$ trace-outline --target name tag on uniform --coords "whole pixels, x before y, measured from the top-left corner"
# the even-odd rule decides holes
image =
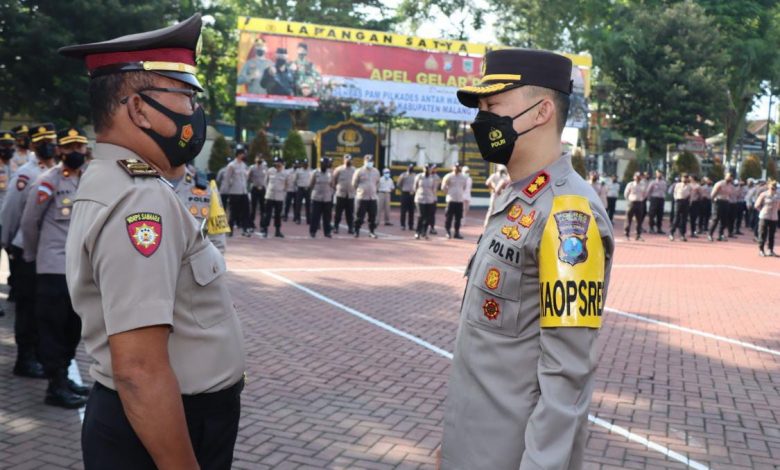
[[[577,327],[600,328],[604,304],[605,252],[599,231],[587,198],[573,195],[554,197],[551,214],[545,226],[539,250],[540,307],[540,324],[541,328],[560,327]]]

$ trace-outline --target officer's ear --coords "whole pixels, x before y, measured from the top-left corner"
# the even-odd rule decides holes
[[[134,124],[140,128],[147,129],[151,129],[152,124],[147,115],[147,113],[150,108],[141,98],[138,94],[133,94],[125,98],[129,117]]]
[[[535,117],[534,124],[537,126],[542,126],[546,124],[550,121],[555,119],[556,108],[553,102],[549,97],[545,97],[542,102],[538,106],[538,110]]]

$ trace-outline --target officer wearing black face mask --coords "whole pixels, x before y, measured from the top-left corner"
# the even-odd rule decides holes
[[[203,90],[196,77],[196,51],[202,25],[199,13],[187,20],[164,29],[122,37],[105,42],[65,47],[59,53],[84,60],[90,75],[90,99],[97,142],[89,169],[82,177],[70,217],[70,226],[65,252],[65,270],[73,307],[82,320],[82,337],[93,362],[90,373],[96,382],[88,398],[82,431],[84,469],[121,468],[230,468],[240,413],[240,395],[244,382],[244,357],[241,328],[226,283],[224,258],[207,236],[203,222],[199,224],[177,196],[170,182],[185,178],[185,164],[193,160],[204,145],[206,125],[202,108],[195,101],[196,93]]]
[[[20,125],[13,128],[12,131],[14,134],[16,142],[16,149],[13,156],[13,162],[16,167],[20,167],[26,163],[32,158],[34,157],[34,153],[31,149],[31,144],[30,131],[28,125]]]
[[[567,57],[541,50],[504,49],[487,53],[482,83],[458,90],[460,103],[480,109],[472,126],[481,155],[489,161],[506,165],[512,182],[497,198],[481,239],[467,269],[468,282],[462,304],[459,329],[445,409],[441,469],[461,469],[580,469],[583,464],[588,411],[596,366],[596,342],[608,283],[613,246],[612,226],[600,198],[572,167],[570,155],[563,155],[560,138],[568,112],[572,64]]]
[[[29,193],[20,224],[24,246],[23,256],[25,262],[34,263],[36,272],[35,315],[38,327],[38,356],[49,381],[44,402],[49,405],[65,408],[79,408],[85,404],[89,389],[70,380],[67,372],[69,364],[74,359],[81,332],[81,322],[73,309],[65,278],[65,247],[72,208],[85,159],[87,140],[86,134],[79,128],[71,127],[58,132],[60,163],[42,173]]]
[[[275,65],[266,69],[261,84],[271,95],[292,96],[294,91],[294,77],[287,60],[287,52],[286,48],[277,48],[276,53]]]
[[[20,224],[31,188],[41,173],[55,164],[56,144],[56,130],[52,123],[42,123],[32,127],[31,142],[38,159],[31,159],[18,170],[9,183],[9,191],[6,196],[0,216],[0,240],[8,253],[10,269],[14,280],[13,285],[15,296],[15,335],[18,351],[13,374],[24,377],[45,378],[43,370],[38,360],[38,329],[35,317],[36,285],[36,270],[35,263],[24,259],[24,239]]]

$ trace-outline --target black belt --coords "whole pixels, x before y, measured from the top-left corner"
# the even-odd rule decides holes
[[[239,381],[226,389],[215,392],[205,393],[191,395],[181,394],[183,404],[187,409],[208,408],[218,403],[222,403],[229,399],[240,395],[244,387],[245,379],[243,376]],[[96,391],[119,395],[118,392],[103,385],[99,382],[95,382],[94,387]]]

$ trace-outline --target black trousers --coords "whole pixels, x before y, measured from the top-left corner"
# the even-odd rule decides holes
[[[118,393],[96,382],[91,392],[86,406],[81,438],[84,466],[85,470],[156,470],[156,465],[136,434],[125,414]],[[241,405],[240,396],[243,385],[243,378],[239,383],[225,390],[214,393],[182,396],[186,421],[196,458],[202,470],[229,470],[232,464],[235,441],[237,436]]]
[[[712,215],[712,201],[709,199],[702,199],[701,201],[699,221],[699,232],[703,233],[707,232],[710,218]]]
[[[15,266],[14,281],[15,299],[16,297],[14,330],[16,343],[20,354],[36,355],[39,337],[35,313],[36,291],[36,262],[26,262],[23,258],[23,250],[15,246],[10,246],[9,255],[13,257]]]
[[[701,205],[699,200],[690,202],[688,218],[689,218],[690,228],[690,232],[693,236],[697,230],[698,226],[698,222],[700,215],[701,209]]]
[[[7,284],[9,287],[9,297],[12,290],[13,292],[14,282],[14,276],[16,265],[16,260],[12,258],[10,248],[6,247],[5,250],[7,255],[9,259],[9,275],[7,279]],[[2,230],[2,227],[0,227],[0,234]],[[15,291],[14,294],[15,296]]]
[[[286,193],[284,204],[284,219],[286,220],[288,219],[290,210],[294,207],[297,191],[292,191]]]
[[[376,222],[378,207],[377,200],[358,200],[358,207],[355,222],[355,230],[359,231],[364,221],[366,214],[368,214],[368,223],[369,231],[373,233],[377,226],[377,220]]]
[[[255,222],[259,220],[261,223],[265,209],[265,198],[266,188],[257,189],[259,188],[253,188],[251,192],[250,211],[250,218],[251,222],[250,224],[252,228],[256,228]],[[259,219],[257,218],[259,211]]]
[[[676,213],[675,222],[671,230],[671,235],[674,235],[678,230],[682,236],[685,236],[689,210],[690,206],[690,203],[688,199],[679,199],[674,201],[676,208]]]
[[[274,226],[278,231],[281,226],[282,208],[283,202],[276,200],[266,200],[265,209],[261,223],[261,230],[266,233],[272,217],[274,221]]]
[[[713,236],[716,229],[720,224],[719,235],[721,238],[728,227],[730,215],[730,202],[723,200],[719,200],[715,202],[715,216],[710,225],[709,232],[710,236]]]
[[[418,215],[419,213],[417,224],[417,233],[422,236],[426,235],[428,233],[428,229],[432,227],[431,221],[432,221],[433,212],[435,208],[436,203],[418,203],[417,205]]]
[[[229,196],[231,209],[229,219],[229,223],[231,228],[235,226],[245,230],[251,227],[249,220],[249,202],[247,194],[231,194]]]
[[[774,245],[776,229],[778,224],[777,220],[760,219],[758,224],[760,237],[759,235],[759,241],[760,250],[763,251],[766,243],[770,251],[774,251]]]
[[[663,223],[664,205],[665,199],[661,197],[651,197],[650,202],[649,225],[650,229],[654,229],[661,232]]]
[[[334,220],[334,227],[338,227],[340,224],[342,216],[342,212],[344,212],[347,226],[351,228],[353,227],[354,217],[354,198],[337,197],[336,202]]]
[[[645,205],[644,201],[630,201],[627,216],[625,231],[626,236],[628,236],[630,232],[632,224],[633,219],[636,219],[637,222],[636,233],[639,237],[642,233],[642,226],[644,218],[645,212],[644,214]]]
[[[37,296],[35,308],[39,339],[38,348],[38,357],[47,375],[53,377],[58,370],[66,369],[75,356],[77,347],[81,337],[81,322],[80,318],[73,309],[64,274],[38,274],[36,288]]]
[[[746,209],[746,205],[744,201],[734,203],[734,219],[735,217],[734,223],[735,231],[739,232],[741,230]]]
[[[462,219],[463,215],[463,202],[453,202],[451,201],[447,203],[445,218],[445,228],[448,232],[452,226],[453,218],[454,222],[455,233],[459,234]]]
[[[230,212],[229,200],[230,202],[229,195],[227,194],[220,194],[221,201],[224,208],[226,212]]]
[[[300,186],[297,190],[296,197],[294,204],[294,221],[301,221],[301,208],[305,209],[305,214],[307,222],[310,220],[311,205],[310,196],[310,190],[307,188],[300,188]]]
[[[309,230],[311,235],[315,235],[320,227],[320,220],[321,220],[324,233],[327,235],[331,235],[331,216],[333,208],[333,203],[329,201],[312,201],[311,218],[307,217],[310,229]]]
[[[414,224],[414,219],[415,207],[413,198],[413,194],[409,192],[402,192],[401,195],[400,207],[401,215],[400,224],[402,227],[406,227],[410,230],[413,230]]]
[[[437,204],[435,203],[434,203],[429,217],[430,221],[430,226],[431,230],[435,229],[436,220],[436,216],[438,208]]]
[[[610,221],[612,221],[613,220],[616,209],[616,205],[617,199],[616,197],[608,197],[607,200],[607,210]]]

